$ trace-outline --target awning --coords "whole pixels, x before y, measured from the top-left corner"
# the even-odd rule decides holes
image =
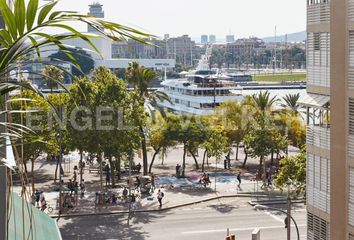
[[[298,104],[303,106],[320,108],[324,107],[330,100],[330,96],[313,94],[306,94],[308,95],[298,101]]]

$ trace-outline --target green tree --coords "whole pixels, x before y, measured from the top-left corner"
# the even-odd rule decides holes
[[[250,129],[246,135],[244,141],[248,148],[247,151],[251,157],[259,157],[259,172],[262,172],[262,165],[263,167],[263,181],[265,181],[266,165],[265,161],[267,156],[272,153],[275,149],[281,151],[279,150],[284,150],[284,146],[287,146],[287,139],[283,136],[280,133],[270,119],[262,118],[255,122]]]
[[[60,69],[53,65],[47,65],[42,71],[44,78],[43,78],[45,82],[47,87],[51,89],[51,94],[53,89],[54,88],[58,88],[58,83],[60,83],[62,84],[64,80],[64,72]]]
[[[160,101],[169,101],[168,97],[164,92],[156,91],[152,92],[148,89],[153,80],[154,80],[158,77],[157,73],[150,69],[145,68],[141,66],[136,62],[131,62],[126,70],[126,78],[130,84],[134,87],[134,90],[138,93],[139,97],[138,101],[140,105],[146,105],[148,110],[152,108],[149,105],[160,110],[160,111],[163,116],[165,115],[162,108],[161,109],[157,103]],[[141,137],[142,138],[141,145],[143,156],[143,173],[145,176],[148,172],[148,162],[147,151],[146,134],[147,130],[141,125],[140,127],[139,125]],[[151,112],[149,112],[149,116],[153,116]]]
[[[304,193],[306,190],[306,148],[302,148],[300,153],[296,156],[286,157],[279,162],[280,166],[280,170],[275,179],[275,184],[282,192],[290,183],[290,187],[298,194]]]
[[[25,171],[27,172],[26,162],[31,162],[31,179],[32,191],[34,192],[35,188],[35,184],[34,163],[42,154],[50,152],[57,151],[57,145],[55,141],[52,140],[55,133],[48,125],[48,115],[50,108],[49,103],[31,91],[24,91],[18,96],[13,97],[11,104],[13,111],[11,115],[13,123],[16,124],[27,123],[28,126],[33,126],[33,130],[27,131],[24,127],[22,134],[22,138],[17,139],[15,142],[15,152],[19,152],[20,155],[25,167]],[[11,132],[11,125],[8,130]],[[15,99],[19,97],[20,101]]]
[[[200,124],[196,116],[190,116],[192,117],[182,115],[181,117],[180,115],[180,126],[178,136],[179,142],[183,143],[183,150],[184,148],[183,155],[183,162],[182,166],[184,166],[185,166],[185,161],[187,152],[189,152],[192,156],[195,162],[196,168],[197,169],[199,169],[199,165],[196,157],[195,154],[198,150],[200,145],[202,144],[205,139],[206,135],[206,130],[204,126]],[[184,167],[183,167],[182,176],[183,177],[185,176]]]
[[[202,171],[204,172],[205,160],[205,155],[206,153],[208,158],[213,157],[214,157],[219,161],[222,155],[230,150],[227,137],[225,135],[225,130],[220,126],[209,126],[206,133],[206,137],[203,143],[203,147],[205,148],[205,153],[203,159],[202,167]]]
[[[173,137],[171,138],[170,134],[168,131],[167,121],[163,118],[160,116],[158,116],[157,120],[152,126],[150,130],[149,139],[150,137],[150,144],[154,151],[154,152],[149,168],[149,173],[151,173],[154,162],[156,157],[161,151],[165,151],[176,144],[176,141],[173,141]]]
[[[284,103],[281,104],[282,107],[287,110],[290,110],[293,115],[297,116],[301,113],[299,111],[300,107],[300,104],[299,106],[298,101],[300,97],[300,93],[296,93],[298,94],[286,94],[283,98]]]

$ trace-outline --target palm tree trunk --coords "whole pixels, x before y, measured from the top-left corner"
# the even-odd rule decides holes
[[[55,183],[57,180],[57,175],[59,164],[59,158],[61,157],[58,157],[57,160],[55,172],[54,181]]]
[[[243,167],[247,166],[246,165],[246,164],[248,157],[248,152],[246,147],[244,147],[245,159],[244,157]]]
[[[203,156],[202,168],[202,172],[204,172],[205,161],[207,154],[207,150],[205,150]]]
[[[116,158],[116,169],[118,173],[118,180],[121,180],[121,157],[119,153]]]
[[[193,158],[195,162],[196,168],[197,171],[199,169],[199,165],[195,155],[190,149],[189,151]]]
[[[99,165],[100,169],[100,194],[101,192],[100,199],[100,204],[103,204],[103,173],[102,158],[102,153],[99,153],[98,156],[98,158],[100,166]]]
[[[113,164],[112,157],[111,155],[109,158],[109,161],[111,168],[110,167],[111,175],[112,187],[115,187],[115,177],[116,179],[115,172],[115,168]]]
[[[183,157],[182,172],[182,177],[185,177],[185,166],[186,152],[186,146],[184,145],[183,153]]]
[[[238,159],[239,147],[239,143],[237,143],[236,148],[236,160],[235,158],[236,162]]]
[[[144,132],[142,128],[140,128],[141,135],[142,139],[141,143],[142,147],[143,159],[143,175],[147,175],[148,173],[148,164],[147,153],[146,138]]]
[[[34,168],[34,159],[31,159],[31,172],[32,186],[32,191],[34,194],[35,190],[35,183]]]
[[[259,171],[260,173],[264,170],[262,170],[263,166],[263,158],[261,155],[259,162]]]
[[[149,173],[151,173],[152,168],[155,158],[159,151],[160,151],[161,147],[159,147],[155,152],[152,158],[149,168]]]
[[[80,152],[80,185],[82,183],[83,175],[83,150],[78,151]]]

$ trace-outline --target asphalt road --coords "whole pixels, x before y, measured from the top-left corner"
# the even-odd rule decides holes
[[[60,219],[58,223],[64,240],[91,240],[99,239],[136,240],[149,239],[154,240],[171,239],[195,240],[199,239],[208,240],[212,240],[225,239],[226,233],[226,229],[229,228],[231,233],[236,235],[236,240],[250,240],[252,231],[256,228],[261,229],[261,240],[286,240],[286,230],[283,223],[285,216],[275,211],[257,211],[247,204],[248,199],[224,200],[205,203],[195,205],[170,211],[163,211],[160,213],[136,213],[131,217],[129,227],[127,224],[128,215],[91,216],[68,219]],[[296,205],[293,210],[293,215],[299,226],[301,239],[306,239],[306,211],[302,205]],[[292,239],[297,239],[295,228],[292,228]],[[275,206],[284,209],[285,206]]]

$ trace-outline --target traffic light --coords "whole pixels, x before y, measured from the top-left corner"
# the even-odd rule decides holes
[[[284,220],[285,228],[288,228],[288,218],[287,216]]]

